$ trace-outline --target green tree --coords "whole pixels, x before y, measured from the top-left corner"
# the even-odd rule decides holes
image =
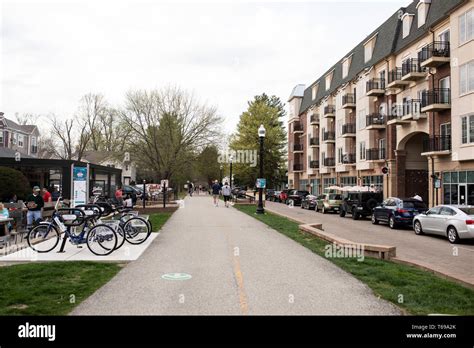
[[[272,187],[278,184],[283,180],[286,170],[286,132],[284,128],[283,118],[286,114],[283,103],[278,97],[264,94],[253,97],[255,99],[248,102],[248,109],[241,114],[236,133],[231,136],[230,149],[234,151],[249,150],[256,150],[259,154],[259,145],[258,128],[262,123],[266,130],[266,135],[264,145],[264,176],[267,180],[267,187]],[[253,187],[259,175],[259,163],[255,167],[247,163],[236,163],[233,165],[236,183]]]
[[[31,188],[27,179],[20,171],[11,168],[5,167],[0,167],[0,201],[4,202],[10,199],[15,195],[20,199],[25,199],[29,192],[30,192]]]
[[[199,179],[209,183],[216,179],[220,179],[220,167],[221,165],[218,161],[218,156],[219,156],[217,147],[214,144],[209,146],[205,147],[197,157],[196,160],[196,169]]]

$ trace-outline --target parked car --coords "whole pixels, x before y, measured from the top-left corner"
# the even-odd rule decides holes
[[[288,193],[287,204],[295,206],[299,206],[304,198],[305,197],[310,194],[308,191],[296,190],[290,190]]]
[[[317,196],[313,195],[309,194],[311,195],[307,195],[302,201],[301,204],[301,208],[303,209],[314,210],[317,204]]]
[[[266,191],[265,196],[265,200],[273,201],[275,196],[275,192],[277,192],[273,189],[269,189],[267,190]]]
[[[372,215],[373,210],[376,206],[381,204],[383,201],[383,194],[379,192],[348,192],[344,197],[341,206],[340,212],[340,217],[345,217],[346,214],[351,214],[353,219],[357,220],[362,217],[366,217]]]
[[[443,236],[447,236],[450,243],[457,243],[462,239],[470,239],[474,238],[474,206],[440,205],[430,209],[424,213],[418,215],[414,218],[413,227],[416,235],[429,234],[434,234]]]
[[[407,199],[403,199],[392,197],[387,199],[380,205],[373,209],[372,220],[373,225],[381,222],[389,223],[388,224],[392,230],[402,225],[407,226],[413,226],[413,220],[416,215],[426,212],[428,209],[427,205],[423,202],[412,198]]]
[[[341,204],[342,204],[342,194],[330,193],[329,194],[325,194],[321,195],[317,198],[317,203],[315,209],[316,213],[317,212],[321,211],[324,215],[328,212],[339,212]]]
[[[287,189],[281,191],[278,197],[278,201],[281,203],[285,203],[285,204],[287,203],[288,195],[288,191],[290,190],[285,190]]]

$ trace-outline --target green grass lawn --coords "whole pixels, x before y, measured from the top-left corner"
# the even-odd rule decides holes
[[[71,262],[55,262],[31,263],[0,267],[0,315],[65,315],[81,302],[112,278],[120,269],[120,265],[113,263],[81,262]]]
[[[376,295],[395,304],[411,314],[422,315],[435,313],[440,314],[474,315],[474,290],[468,288],[414,267],[399,264],[389,261],[366,257],[363,262],[353,258],[327,258],[344,270],[350,273],[370,287]],[[324,247],[329,243],[310,234],[302,233],[299,229],[298,224],[280,216],[270,213],[255,215],[255,205],[235,205],[234,207],[247,214],[263,222],[274,229],[301,244],[320,256],[325,257]],[[403,302],[399,303],[399,295],[403,295]]]
[[[174,213],[170,212],[161,212],[159,213],[153,213],[149,215],[149,219],[152,224],[153,232],[158,232],[161,228],[171,216]]]

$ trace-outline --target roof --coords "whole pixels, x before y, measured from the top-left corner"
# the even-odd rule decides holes
[[[7,128],[25,133],[29,134],[33,133],[36,128],[37,130],[37,126],[35,125],[21,125],[7,118],[3,117],[3,119],[5,122]]]
[[[291,101],[293,98],[298,97],[303,97],[305,88],[305,85],[303,84],[297,84],[293,89],[289,97],[288,101]]]
[[[344,84],[351,81],[359,74],[387,57],[400,51],[419,39],[428,32],[429,28],[445,18],[452,10],[464,2],[466,0],[432,0],[425,24],[419,28],[417,27],[418,13],[416,7],[419,1],[414,0],[409,6],[400,8],[381,25],[372,32],[335,64],[305,90],[299,113],[301,114],[333,93]],[[414,14],[412,25],[409,36],[403,39],[401,16],[406,13]],[[364,54],[364,44],[376,35],[376,42],[371,59],[366,64]],[[352,55],[352,59],[348,73],[347,78],[342,78],[342,61]],[[330,88],[326,91],[326,84],[325,77],[334,70]],[[316,97],[313,101],[312,97],[312,86],[319,84]]]
[[[15,155],[17,151],[10,148],[2,147],[0,147],[0,158],[15,158]],[[34,157],[29,155],[23,154],[21,154],[21,158],[34,158]]]

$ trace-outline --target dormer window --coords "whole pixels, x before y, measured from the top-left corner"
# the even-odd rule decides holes
[[[315,100],[317,95],[318,88],[318,84],[317,84],[313,86],[312,89],[312,100]]]
[[[403,28],[403,38],[406,38],[408,35],[409,37],[411,27],[413,20],[414,15],[412,14],[406,13],[402,16]]]
[[[352,55],[346,58],[342,61],[342,78],[346,78],[348,75],[352,58]]]
[[[369,62],[372,58],[373,51],[376,43],[377,35],[376,33],[375,35],[368,40],[364,45],[364,49],[365,63]]]
[[[418,17],[418,28],[422,26],[426,23],[426,20],[431,2],[431,0],[420,0],[417,5]]]
[[[330,89],[331,84],[333,75],[333,71],[331,72],[326,76],[325,81],[326,87],[326,91]]]

